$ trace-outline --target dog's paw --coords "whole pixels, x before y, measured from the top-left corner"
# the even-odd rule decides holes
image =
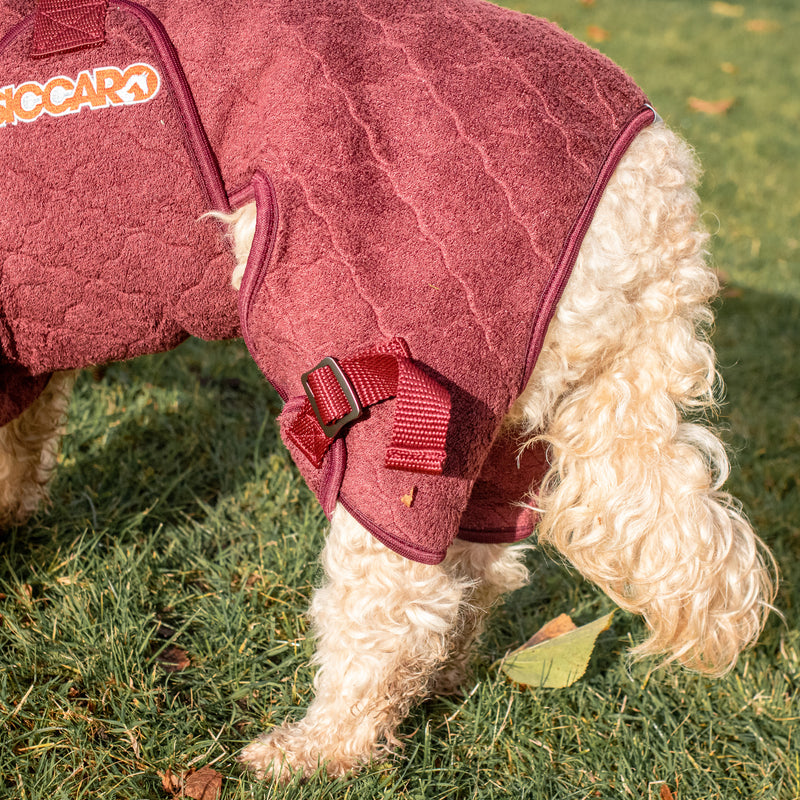
[[[314,737],[314,731],[308,726],[302,722],[283,725],[263,735],[245,747],[239,755],[237,759],[259,779],[287,784],[298,771],[306,778],[321,770],[330,777],[339,777],[354,767],[353,758],[338,758],[325,753],[326,748],[320,746],[319,740]]]
[[[295,726],[285,725],[259,737],[243,749],[237,759],[260,780],[268,779],[277,783],[288,783],[296,772],[301,771],[305,777],[311,774],[319,767],[318,760],[312,764],[305,753],[296,753],[292,747],[297,737],[292,733]]]
[[[263,735],[245,747],[237,759],[258,778],[286,784],[299,772],[306,778],[320,772],[334,778],[343,776],[373,761],[381,761],[392,752],[389,741],[378,745],[374,726],[366,724],[364,719],[350,719],[350,726],[347,719],[338,718],[328,722],[318,719],[312,724],[308,719],[282,725]]]

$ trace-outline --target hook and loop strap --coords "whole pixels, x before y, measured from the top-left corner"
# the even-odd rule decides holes
[[[105,40],[105,23],[107,8],[107,0],[37,0],[34,15],[34,24],[31,48],[31,57],[42,57],[102,44]]]

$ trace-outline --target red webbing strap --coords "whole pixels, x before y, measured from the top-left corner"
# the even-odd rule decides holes
[[[34,15],[34,25],[31,49],[31,57],[41,57],[101,44],[105,41],[105,22],[107,7],[107,0],[37,0]]]
[[[440,475],[445,458],[446,435],[450,417],[450,393],[414,364],[405,341],[400,338],[337,362],[356,394],[362,408],[396,396],[396,402],[391,441],[386,452],[385,464],[387,468],[408,470]],[[285,433],[317,469],[321,466],[324,456],[334,439],[326,436],[310,402],[307,398]],[[308,374],[308,386],[315,399],[322,421],[327,425],[341,419],[353,410],[331,368],[324,366]]]

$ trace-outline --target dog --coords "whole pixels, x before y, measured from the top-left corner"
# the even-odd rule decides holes
[[[190,47],[172,18],[181,5],[122,1],[112,10],[97,2],[83,27],[58,23],[58,7],[43,1],[33,20],[21,14],[4,35],[1,56],[31,37],[40,75],[5,86],[5,131],[20,139],[37,125],[59,137],[66,121],[121,120],[125,109],[154,114],[153,129],[170,128],[166,83],[199,155],[200,187],[181,214],[196,220],[201,205],[223,224],[237,263],[224,274],[229,287],[205,290],[192,322],[208,338],[235,335],[237,308],[248,348],[278,389],[294,381],[282,419],[283,437],[332,520],[322,557],[325,579],[310,603],[316,643],[315,697],[304,717],[267,732],[242,750],[240,760],[260,778],[286,782],[297,771],[339,776],[391,753],[398,743],[395,731],[412,706],[430,694],[456,692],[466,679],[472,648],[493,605],[528,580],[522,540],[536,520],[538,542],[554,549],[621,607],[644,617],[650,635],[632,651],[713,675],[726,674],[742,650],[756,641],[775,596],[774,563],[735,501],[723,488],[730,469],[724,446],[707,421],[720,386],[709,334],[718,280],[706,261],[707,236],[698,220],[698,166],[690,148],[660,120],[634,85],[596,54],[542,23],[471,0],[442,3],[316,3],[312,5],[260,2],[294,37],[290,56],[306,58],[307,73],[274,56],[269,74],[319,79],[330,93],[312,109],[316,93],[267,96],[274,125],[313,114],[331,117],[333,128],[318,133],[320,173],[300,173],[279,142],[265,146],[248,187],[226,193],[203,136],[217,125],[192,58],[185,77],[167,55]],[[502,230],[489,230],[493,217],[455,229],[470,251],[491,240],[495,260],[512,266],[481,294],[484,270],[469,279],[447,260],[456,248],[436,228],[431,208],[460,221],[468,195],[433,194],[430,200],[404,181],[418,174],[373,133],[380,121],[362,117],[364,107],[384,108],[383,98],[337,98],[338,80],[366,52],[371,66],[426,85],[429,121],[448,150],[467,142],[480,171],[458,186],[505,215]],[[324,238],[329,258],[354,277],[353,303],[367,295],[352,242],[390,234],[400,218],[418,240],[417,257],[447,264],[423,289],[435,310],[442,296],[469,296],[472,318],[452,335],[450,313],[429,314],[406,330],[396,330],[408,307],[386,312],[404,286],[373,295],[344,337],[363,342],[340,353],[325,319],[304,323],[297,312],[277,313],[288,298],[271,296],[277,265],[300,252],[315,264]],[[22,522],[46,499],[78,358],[50,327],[37,339],[28,317],[4,337],[8,417],[0,432],[0,506],[5,522]],[[477,98],[500,105],[474,119],[517,119],[516,93],[541,99],[534,130],[543,151],[585,168],[588,177],[575,193],[571,176],[533,247],[510,238],[526,217],[533,181],[519,164],[504,174],[498,154],[526,130],[498,140],[490,153],[466,112]],[[584,132],[574,135],[553,122],[557,97],[533,82],[514,46],[533,29],[539,46],[596,65],[590,104],[575,113]],[[444,44],[422,35],[457,18],[481,53],[506,71],[452,112],[474,58],[452,88],[445,78],[433,87],[422,54]],[[149,33],[150,61],[53,69],[47,58],[116,46],[112,31],[124,11]],[[373,407],[351,386],[353,363],[387,366],[394,382]],[[333,430],[315,403],[314,374],[322,371],[344,402],[348,427]],[[476,495],[507,484],[484,466],[504,465],[528,490],[474,510]],[[379,207],[367,230],[351,228],[347,242],[337,238],[347,226],[333,215],[354,198],[366,208]],[[306,357],[326,350],[287,338],[293,322],[314,329],[336,355],[314,367]],[[529,318],[521,345],[498,345],[498,330],[517,325],[517,305]],[[538,253],[560,219],[565,225],[541,258],[549,272],[516,259],[517,249]],[[404,208],[385,226],[377,188],[392,177],[392,198]],[[467,350],[466,377],[454,379],[440,343]],[[227,184],[242,185],[223,156],[235,147],[223,135],[215,144]],[[457,175],[463,163],[438,154],[420,179],[425,192],[440,162]],[[361,352],[367,324],[386,329],[388,341]],[[492,372],[492,359],[503,365],[486,390],[467,381],[478,371]],[[589,136],[582,113],[615,120]],[[181,335],[160,332],[145,349],[173,346]],[[350,195],[336,195],[348,169],[360,170]],[[104,342],[103,359],[139,353]],[[287,136],[307,147],[315,131],[298,127]],[[332,75],[328,53],[345,53],[340,73]],[[388,135],[397,149],[420,127]],[[513,519],[502,536],[486,518]],[[19,310],[19,294],[7,295],[7,315]],[[403,439],[403,424],[426,434]],[[511,75],[523,87],[498,90]],[[45,352],[50,340],[59,342],[57,358]],[[264,359],[281,344],[279,364]],[[370,47],[379,35],[383,62]],[[218,264],[216,238],[205,237]],[[328,110],[333,102],[343,103],[339,118]],[[465,514],[484,527],[464,526]],[[139,258],[153,258],[145,241]],[[384,248],[370,254],[384,265]],[[26,396],[13,404],[11,389]],[[414,33],[398,40],[403,25]],[[99,360],[96,348],[82,360]],[[551,169],[542,156],[536,169]]]

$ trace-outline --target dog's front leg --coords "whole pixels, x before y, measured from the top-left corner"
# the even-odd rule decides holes
[[[259,776],[286,781],[296,769],[310,775],[323,765],[329,775],[338,776],[358,766],[387,755],[397,743],[394,732],[413,704],[426,696],[439,666],[444,663],[453,633],[457,629],[462,598],[469,594],[473,581],[466,577],[455,577],[443,566],[430,566],[412,562],[386,549],[339,506],[334,514],[331,532],[322,557],[327,581],[313,596],[310,612],[318,645],[314,661],[319,667],[315,680],[316,695],[303,720],[278,727],[247,746],[240,759]]]
[[[60,442],[65,426],[66,413],[75,376],[69,372],[54,373],[43,392],[24,412],[0,429],[0,524],[13,524],[25,521],[48,496],[48,483],[56,463]]]

